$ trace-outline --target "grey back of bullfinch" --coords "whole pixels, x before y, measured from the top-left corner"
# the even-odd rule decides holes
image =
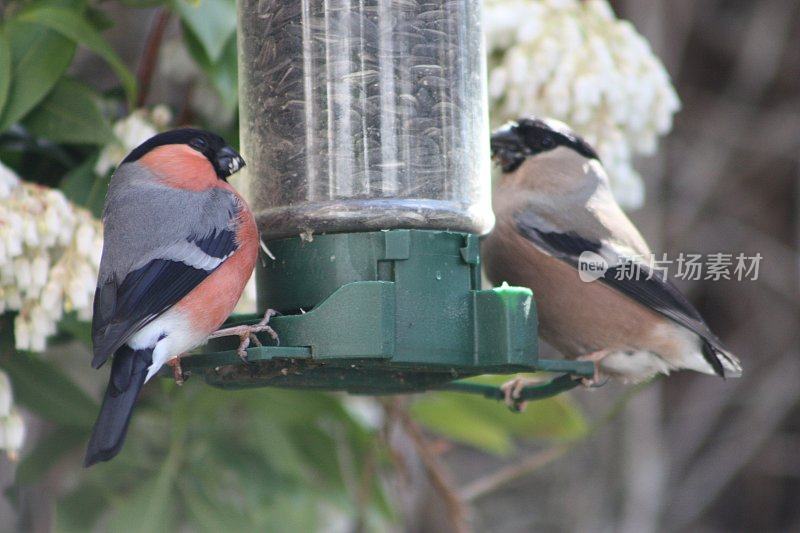
[[[98,368],[113,356],[109,384],[86,451],[85,466],[113,458],[122,447],[135,402],[142,387],[166,363],[200,344],[225,321],[234,308],[254,268],[258,252],[258,231],[252,214],[243,198],[226,182],[227,178],[245,165],[244,160],[218,136],[210,132],[186,128],[158,134],[135,149],[124,159],[112,176],[103,213],[104,243],[95,297],[92,327],[93,347],[92,367]]]
[[[635,383],[682,368],[725,377],[741,375],[741,365],[712,332],[697,311],[669,280],[651,272],[647,261],[650,251],[644,239],[616,202],[610,189],[607,175],[594,149],[562,122],[524,117],[492,133],[492,156],[503,172],[494,190],[493,205],[498,224],[483,244],[483,258],[489,280],[530,287],[535,295],[542,337],[568,357],[579,358],[596,353],[594,360],[603,374]],[[608,267],[595,281],[582,281],[578,271],[583,253]]]

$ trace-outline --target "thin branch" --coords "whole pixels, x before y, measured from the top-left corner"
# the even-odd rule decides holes
[[[190,83],[186,90],[183,99],[183,106],[174,123],[178,126],[188,125],[192,123],[194,116],[192,109],[191,103],[194,90],[194,85]]]
[[[468,484],[460,493],[461,498],[465,501],[471,502],[496,491],[509,483],[528,475],[558,459],[571,449],[589,440],[590,436],[610,422],[623,412],[629,401],[652,384],[653,380],[630,387],[618,397],[609,409],[589,427],[585,435],[581,439],[555,445],[550,448],[536,453],[521,461],[517,461],[510,465],[478,479]]]
[[[380,432],[379,437],[386,448],[395,473],[399,482],[406,486],[411,483],[411,474],[404,456],[393,444],[390,437],[390,426],[393,421],[392,416],[386,416]],[[386,407],[387,415],[390,414]]]
[[[480,478],[470,483],[460,491],[461,500],[472,502],[486,495],[494,492],[500,488],[537,470],[549,464],[564,455],[572,446],[568,444],[560,444],[536,453],[521,461],[500,469],[486,476]]]
[[[376,451],[374,447],[370,447],[369,451],[366,456],[363,468],[361,473],[359,485],[356,492],[356,504],[357,512],[355,524],[353,528],[353,533],[362,533],[366,531],[366,524],[367,516],[372,497],[372,482],[376,472],[377,461],[376,460]]]
[[[470,531],[467,520],[467,509],[458,494],[452,487],[445,469],[439,461],[437,455],[428,442],[419,426],[412,420],[407,411],[400,406],[395,398],[393,401],[385,401],[384,406],[390,415],[398,420],[412,441],[417,452],[424,466],[429,479],[433,487],[444,501],[453,530],[458,533],[465,533]]]
[[[161,45],[170,17],[170,11],[165,8],[160,8],[154,16],[154,19],[146,41],[142,56],[137,72],[137,79],[139,90],[136,104],[139,108],[146,103],[150,90],[153,73],[158,59],[158,55]]]

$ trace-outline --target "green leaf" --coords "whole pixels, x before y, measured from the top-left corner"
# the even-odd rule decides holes
[[[98,106],[96,94],[88,87],[67,77],[61,79],[43,101],[23,121],[23,125],[36,136],[45,138],[57,143],[89,144],[104,145],[114,137],[111,127]]]
[[[285,428],[277,424],[270,418],[255,416],[251,422],[248,431],[244,436],[250,441],[252,446],[260,456],[279,472],[287,476],[302,478],[308,476],[308,465],[292,442]]]
[[[46,96],[70,64],[75,50],[75,45],[68,39],[56,32],[40,26],[13,20],[7,24],[7,37],[11,47],[12,63],[11,83],[5,108],[0,119],[0,131],[3,131],[23,117]]]
[[[587,431],[586,421],[569,397],[565,395],[529,403],[524,413],[512,413],[504,404],[479,397],[455,393],[430,393],[410,406],[412,415],[432,432],[494,453],[503,454],[510,452],[513,447],[512,437],[537,438],[568,440],[579,438]]]
[[[220,57],[216,62],[212,62],[195,36],[190,32],[184,32],[184,40],[190,54],[204,73],[219,96],[228,112],[234,111],[238,102],[238,75],[236,34],[232,35],[226,44]]]
[[[322,512],[319,505],[319,499],[308,493],[299,492],[282,495],[271,505],[264,509],[264,516],[269,517],[281,516],[278,522],[273,520],[262,526],[262,530],[267,528],[274,533],[292,533],[300,531],[325,531],[319,519]]]
[[[55,530],[60,533],[73,532],[82,532],[91,531],[93,526],[107,507],[108,499],[108,494],[105,489],[93,483],[84,483],[58,501],[56,508],[56,525]]]
[[[65,333],[78,340],[87,346],[87,348],[91,348],[92,344],[91,323],[86,321],[79,320],[76,312],[70,312],[65,315],[59,323],[58,326],[59,331]]]
[[[59,187],[68,199],[74,203],[90,210],[96,218],[101,218],[103,205],[109,181],[105,176],[101,177],[96,175],[94,168],[98,158],[98,153],[93,156],[86,158],[82,163],[68,172],[59,183]]]
[[[140,9],[161,6],[168,2],[164,0],[120,0],[120,3],[128,7]]]
[[[15,478],[15,483],[21,485],[36,483],[55,465],[60,462],[63,457],[85,443],[87,436],[84,430],[71,427],[61,427],[39,440],[32,451],[24,456],[16,471]]]
[[[570,395],[563,394],[558,396],[538,401],[529,402],[524,413],[518,416],[510,411],[503,405],[498,403],[494,406],[505,410],[503,414],[506,420],[507,426],[514,436],[529,438],[540,438],[564,441],[576,440],[585,436],[588,430],[588,424],[583,414]]]
[[[305,463],[314,470],[314,483],[327,488],[333,488],[344,490],[345,486],[338,457],[335,453],[330,453],[337,448],[337,442],[317,427],[311,426],[306,427],[299,426],[286,429],[298,453],[303,456]]]
[[[3,27],[0,25],[0,117],[2,116],[2,112],[8,98],[11,79],[11,70],[12,66],[11,49]]]
[[[9,375],[13,383],[15,400],[46,419],[62,425],[88,429],[92,424],[97,413],[98,405],[53,364],[46,362],[34,355],[18,353],[3,360],[0,365]]]
[[[462,401],[466,396],[449,393],[431,393],[413,404],[410,411],[414,418],[433,432],[458,442],[464,443],[491,453],[502,455],[510,453],[513,448],[510,432],[498,424],[472,413]]]
[[[15,352],[14,323],[15,313],[9,312],[0,314],[0,361],[14,356]]]
[[[227,43],[236,30],[236,9],[235,2],[231,0],[197,0],[196,2],[184,0],[174,0],[173,5],[174,9],[179,15],[181,19],[202,45],[212,63],[216,63],[220,58]]]
[[[87,6],[84,11],[84,15],[86,19],[93,27],[99,31],[107,30],[111,28],[115,25],[112,17],[105,11],[92,6]]]
[[[108,529],[110,531],[140,532],[145,533],[160,531],[173,531],[174,511],[173,507],[174,495],[173,478],[174,470],[168,465],[164,465],[156,476],[138,485],[133,493],[125,497],[120,503]]]
[[[213,487],[198,486],[182,480],[179,484],[181,492],[187,507],[188,517],[198,531],[218,532],[225,531],[246,531],[254,529],[254,525],[247,520],[247,516],[242,513],[227,501],[209,497],[208,493],[213,491]],[[248,472],[242,472],[243,477],[248,477]],[[213,483],[213,479],[209,480]]]
[[[50,6],[44,6],[25,11],[19,16],[19,20],[30,22],[55,30],[63,36],[86,47],[104,59],[116,74],[120,80],[128,98],[129,104],[134,105],[136,94],[136,81],[133,75],[99,32],[77,12],[70,9]]]

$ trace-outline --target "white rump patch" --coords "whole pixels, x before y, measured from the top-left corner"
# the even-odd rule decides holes
[[[602,359],[601,363],[601,368],[621,377],[628,381],[635,383],[645,381],[658,374],[669,374],[673,367],[664,360],[651,352],[645,351],[625,352],[619,351],[611,353]]]
[[[192,349],[205,341],[207,334],[194,328],[191,320],[178,309],[173,307],[165,313],[148,324],[131,337],[127,344],[136,350],[154,347],[152,363],[148,370],[145,382],[149,381],[167,361]]]

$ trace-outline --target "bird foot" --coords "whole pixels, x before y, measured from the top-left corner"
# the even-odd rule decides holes
[[[504,402],[513,412],[521,412],[525,409],[527,402],[520,399],[521,393],[526,386],[538,383],[538,381],[533,379],[517,377],[503,384],[500,388],[504,394]]]
[[[582,385],[587,388],[598,388],[608,383],[609,377],[603,375],[600,368],[600,361],[610,353],[606,350],[600,350],[595,352],[594,352],[577,357],[577,360],[582,361],[591,361],[594,365],[594,374],[592,378],[582,378],[581,381]]]
[[[189,377],[189,373],[184,374],[181,366],[180,359],[182,355],[174,358],[168,361],[167,360],[167,364],[172,367],[174,382],[175,380],[176,385],[181,386],[185,383],[185,380]]]
[[[218,330],[209,336],[210,339],[228,336],[238,336],[240,339],[240,344],[237,349],[237,353],[243,362],[247,363],[247,349],[252,341],[257,347],[262,345],[256,334],[262,332],[267,332],[275,342],[279,344],[279,337],[277,333],[269,324],[271,318],[279,313],[272,309],[268,309],[261,321],[256,324],[236,326]]]

